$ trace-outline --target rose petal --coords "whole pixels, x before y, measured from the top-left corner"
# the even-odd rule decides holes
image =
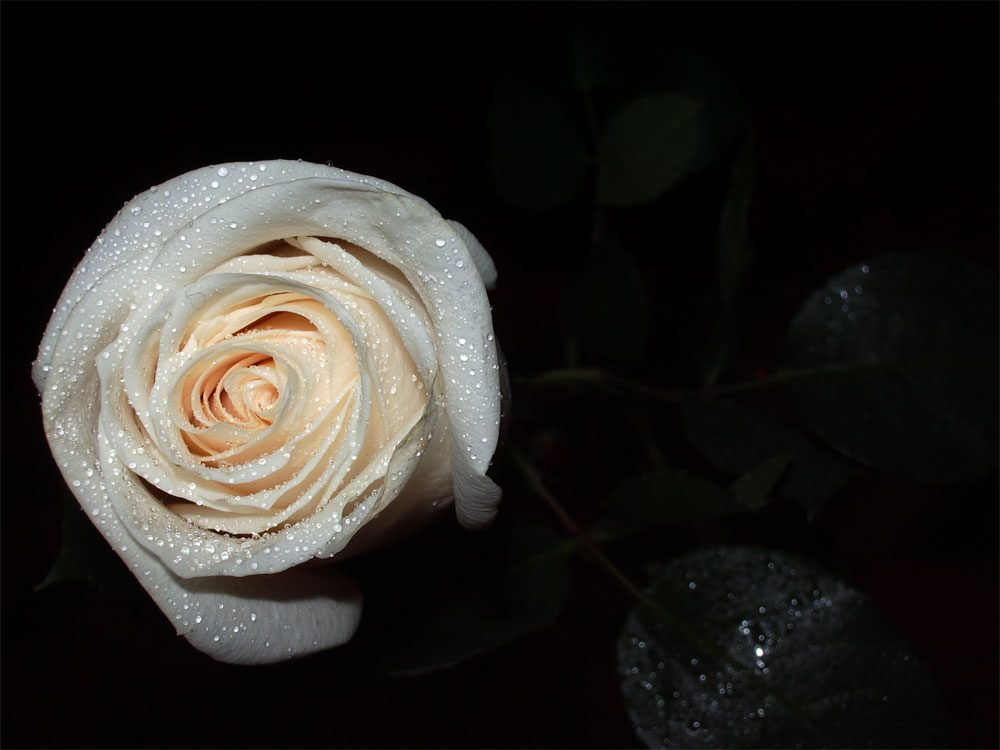
[[[232,253],[234,232],[241,233],[244,245],[260,245],[290,236],[332,236],[356,244],[402,270],[429,310],[434,323],[453,442],[452,457],[457,515],[462,524],[475,529],[492,521],[502,492],[485,473],[496,447],[500,415],[499,370],[488,301],[480,274],[465,243],[450,224],[423,202],[402,191],[378,192],[361,182],[348,189],[339,177],[315,178],[315,165],[279,162],[287,182],[238,195],[198,218],[194,225],[199,231],[198,267],[202,273],[224,261]],[[178,240],[166,243],[150,270],[152,276],[175,271],[185,257],[190,262],[190,250]]]
[[[497,278],[497,270],[491,257],[482,245],[464,225],[454,220],[448,222],[462,239],[468,249],[481,276],[487,290],[494,290]]]
[[[227,165],[196,170],[135,197],[106,228],[70,279],[43,338],[32,376],[42,394],[46,431],[58,465],[87,513],[164,611],[197,647],[222,660],[260,664],[325,648],[348,639],[357,624],[361,601],[340,583],[294,566],[315,556],[330,556],[379,542],[410,513],[424,514],[454,493],[458,518],[469,527],[491,520],[501,492],[485,474],[495,449],[500,411],[497,356],[484,284],[491,284],[496,274],[488,255],[462,226],[447,223],[424,201],[388,183],[320,165],[281,161]],[[396,416],[378,393],[355,400],[348,429],[368,429],[368,406],[400,432],[307,520],[254,540],[196,528],[155,498],[130,467],[149,461],[148,448],[163,448],[159,424],[135,425],[128,402],[101,390],[96,369],[85,365],[95,357],[105,372],[128,372],[122,359],[146,322],[181,289],[192,308],[205,301],[196,283],[210,276],[262,272],[312,290],[312,263],[290,255],[265,260],[244,252],[293,237],[322,237],[324,245],[358,246],[404,272],[405,281],[383,273],[347,273],[352,282],[394,303],[385,308],[432,394],[425,412],[411,421]],[[258,399],[257,382],[291,390],[303,387],[307,367],[262,333],[246,345],[249,355],[228,381],[239,402],[224,402],[218,391],[203,405],[217,418],[233,422],[233,429],[282,408]],[[246,369],[262,359],[253,354],[288,357],[288,367],[272,379]],[[147,398],[141,387],[153,370],[132,374],[133,400]],[[428,340],[425,313],[410,301],[410,289],[420,297],[434,335]],[[353,271],[350,253],[337,256],[344,271]],[[355,537],[353,532],[376,515],[369,533]],[[421,505],[416,489],[429,492],[434,502]],[[437,402],[444,404],[447,421],[438,420]],[[202,481],[208,466],[189,469]],[[330,477],[310,477],[318,488]],[[282,471],[277,458],[267,471]],[[375,356],[396,357],[390,348]],[[352,536],[360,542],[344,550]]]
[[[112,512],[102,512],[100,528],[178,632],[200,650],[220,661],[236,664],[262,664],[282,661],[340,645],[351,639],[360,622],[362,606],[361,591],[346,578],[329,568],[295,568],[271,575],[247,577],[218,576],[189,579],[180,578],[166,570],[158,558],[132,540]]]

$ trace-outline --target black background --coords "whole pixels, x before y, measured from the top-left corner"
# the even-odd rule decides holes
[[[702,50],[726,67],[749,102],[757,139],[758,174],[750,231],[759,256],[742,294],[746,316],[736,375],[771,371],[777,364],[788,320],[814,285],[853,262],[887,250],[932,242],[997,269],[997,5],[992,3],[610,5],[544,4],[3,4],[3,408],[3,745],[12,746],[637,746],[615,682],[613,643],[629,600],[611,582],[587,567],[556,626],[447,672],[393,681],[366,673],[362,652],[349,646],[302,662],[256,669],[223,666],[192,650],[126,575],[120,594],[108,597],[71,582],[33,593],[57,552],[62,482],[45,443],[29,372],[45,323],[72,268],[111,216],[136,193],[193,168],[232,160],[302,158],[384,178],[414,192],[469,227],[494,255],[501,279],[493,298],[495,325],[515,378],[561,365],[560,291],[586,243],[587,223],[570,211],[541,216],[509,208],[496,195],[490,172],[488,114],[496,82],[505,74],[530,75],[543,82],[566,77],[573,23],[580,13],[604,14],[642,34]],[[943,691],[956,747],[997,744],[997,485],[995,477],[946,490],[872,480],[827,515],[815,553],[873,594],[928,661]],[[642,259],[658,301],[664,350],[695,351],[706,336],[714,262],[710,251],[718,208],[696,182],[690,204],[663,208],[681,242],[671,249],[651,248]],[[687,384],[695,370],[689,359],[664,356],[663,385]],[[498,467],[509,505],[532,503],[509,467]],[[557,469],[581,471],[568,456]]]

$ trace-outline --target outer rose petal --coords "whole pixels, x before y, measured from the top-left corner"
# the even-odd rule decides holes
[[[220,661],[236,664],[263,664],[283,661],[340,645],[351,639],[361,620],[362,597],[359,589],[329,566],[314,568],[296,567],[277,574],[246,577],[217,576],[191,579],[179,578],[164,567],[161,561],[133,540],[113,512],[100,513],[99,528],[115,548],[145,589],[175,626],[195,647]]]
[[[299,162],[277,161],[207,167],[174,179],[131,200],[101,234],[71,278],[47,328],[32,375],[42,395],[46,429],[56,461],[84,509],[161,608],[195,646],[218,659],[238,663],[266,663],[309,653],[349,640],[360,619],[360,595],[330,571],[294,568],[299,558],[267,566],[267,576],[239,569],[240,558],[220,568],[222,575],[192,567],[183,574],[209,577],[183,578],[169,571],[156,550],[164,532],[156,513],[148,514],[149,534],[125,528],[109,495],[121,489],[125,462],[99,441],[100,388],[94,358],[113,342],[136,309],[153,310],[169,293],[187,286],[243,250],[285,237],[331,236],[356,244],[402,270],[422,299],[431,318],[439,367],[434,390],[443,394],[442,424],[412,475],[413,486],[385,481],[385,494],[398,493],[399,507],[386,500],[373,507],[384,514],[351,545],[351,551],[378,544],[407,527],[408,515],[427,515],[426,490],[434,506],[447,499],[449,479],[461,523],[476,527],[492,520],[501,491],[485,474],[496,447],[500,410],[497,356],[484,284],[492,284],[496,272],[487,254],[463,226],[446,223],[426,202],[388,183],[329,167]],[[324,540],[322,522],[299,531],[300,547],[323,557],[336,555],[347,541]],[[426,456],[441,456],[450,441],[450,456],[430,467]],[[219,536],[231,550],[240,539]]]
[[[497,278],[497,271],[492,259],[482,245],[465,226],[454,220],[448,221],[466,244],[487,289],[492,290],[495,286]]]

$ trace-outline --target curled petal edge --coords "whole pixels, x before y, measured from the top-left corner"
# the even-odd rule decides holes
[[[255,169],[270,171],[257,187],[312,189],[320,195],[339,189],[367,196],[351,205],[360,214],[378,213],[379,208],[403,208],[400,229],[416,216],[422,226],[418,244],[427,249],[431,239],[449,234],[458,238],[478,284],[465,273],[432,315],[439,324],[441,311],[464,310],[468,319],[480,318],[481,326],[464,326],[487,354],[481,370],[469,378],[455,368],[455,330],[438,331],[438,341],[450,363],[450,383],[464,389],[471,402],[449,412],[452,434],[452,466],[457,515],[463,526],[481,527],[494,518],[501,490],[484,474],[497,444],[488,419],[500,406],[471,391],[478,381],[487,393],[496,393],[495,351],[486,344],[493,341],[484,286],[492,286],[496,270],[484,249],[462,225],[446,222],[423,200],[388,183],[328,167],[300,162],[279,161],[207,167],[181,176],[136,197],[110,223],[73,274],[46,331],[32,375],[40,391],[51,397],[46,427],[56,460],[68,481],[81,475],[74,465],[100,465],[92,446],[80,444],[94,437],[96,415],[91,413],[97,388],[90,378],[52,384],[48,371],[58,347],[58,338],[72,328],[73,312],[113,273],[128,287],[129,279],[150,278],[149,272],[171,275],[177,271],[159,263],[168,240],[182,233],[184,225],[204,215],[205,206],[174,204],[161,225],[165,231],[161,242],[123,252],[113,238],[136,235],[163,195],[203,186],[213,175]],[[171,573],[156,556],[133,539],[108,501],[103,481],[86,490],[73,489],[88,515],[175,626],[196,648],[223,662],[255,664],[286,660],[331,647],[349,640],[360,621],[361,595],[351,584],[331,570],[298,567],[265,576],[181,578]],[[422,282],[443,272],[426,251],[407,252],[401,256],[391,252],[381,257],[403,267],[413,285],[435,294]],[[106,346],[126,314],[108,309],[105,328],[84,331],[94,352]],[[231,180],[223,183],[216,208],[249,192]],[[478,457],[468,455],[470,444],[483,436]],[[311,217],[316,224],[324,218],[320,212]],[[309,226],[297,234],[315,234]]]

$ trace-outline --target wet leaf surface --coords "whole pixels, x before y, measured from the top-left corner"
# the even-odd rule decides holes
[[[781,552],[755,548],[707,547],[662,566],[646,593],[667,616],[691,624],[681,628],[641,603],[633,608],[618,640],[619,683],[638,735],[650,747],[934,747],[946,741],[941,732],[941,712],[935,688],[917,656],[867,596],[804,559]]]
[[[998,286],[996,274],[959,256],[917,251],[886,254],[841,273],[811,295],[791,324],[785,359],[786,369],[814,371],[812,375],[789,381],[802,421],[832,446],[890,475],[930,482],[958,481],[977,477],[997,469],[998,397]]]

